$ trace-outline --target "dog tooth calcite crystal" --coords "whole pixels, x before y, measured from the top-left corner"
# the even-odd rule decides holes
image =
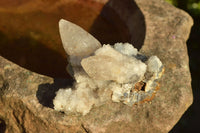
[[[64,112],[67,114],[74,114],[81,113],[83,116],[89,113],[93,106],[99,106],[106,103],[106,101],[112,100],[114,102],[122,102],[128,106],[132,106],[139,103],[143,101],[147,101],[151,100],[151,99],[158,88],[158,79],[162,76],[164,69],[163,64],[157,56],[152,56],[148,58],[144,55],[141,54],[138,50],[128,43],[117,43],[113,46],[109,45],[109,44],[101,46],[98,40],[97,40],[91,35],[80,27],[68,21],[62,19],[59,23],[59,28],[62,42],[64,48],[66,52],[69,56],[69,62],[73,72],[72,75],[74,77],[75,81],[73,86],[66,88],[62,88],[56,92],[56,96],[53,101],[54,107],[55,110]]]
[[[94,52],[97,49],[101,47],[101,46],[100,42],[87,32],[79,26],[72,23],[66,20],[62,19],[59,22],[59,30],[63,46],[67,54],[71,56],[87,56]]]

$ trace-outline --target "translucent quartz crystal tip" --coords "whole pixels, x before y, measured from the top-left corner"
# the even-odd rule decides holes
[[[146,101],[150,101],[158,89],[159,87],[158,78],[159,80],[165,70],[161,61],[157,56],[153,56],[147,57],[141,53],[129,43],[117,43],[113,46],[108,44],[101,47],[101,44],[91,35],[80,27],[68,21],[62,19],[59,23],[59,28],[62,42],[64,48],[66,52],[69,56],[70,70],[75,80],[73,86],[66,88],[61,89],[56,92],[56,96],[53,101],[54,109],[58,111],[62,111],[68,114],[80,113],[86,115],[95,106],[97,107],[105,103],[110,100],[114,102],[122,102],[128,106],[132,106],[141,102]]]
[[[100,42],[96,39],[90,34],[79,26],[72,23],[66,20],[62,19],[59,22],[59,30],[63,46],[67,54],[71,56],[87,56],[94,52],[97,49],[101,47],[101,46]]]

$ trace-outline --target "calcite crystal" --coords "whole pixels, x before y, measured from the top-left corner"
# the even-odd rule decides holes
[[[70,70],[68,69],[75,79],[75,82],[73,86],[68,88],[63,88],[58,91],[56,96],[53,102],[55,110],[62,111],[68,114],[72,113],[73,114],[80,113],[86,115],[91,110],[92,106],[99,106],[106,102],[106,101],[111,100],[114,102],[122,102],[128,106],[132,106],[146,100],[151,100],[156,91],[158,87],[157,81],[161,76],[163,72],[163,67],[162,63],[158,57],[156,56],[147,57],[143,55],[135,48],[131,44],[127,43],[117,43],[112,46],[108,44],[105,44],[101,47],[100,43],[91,35],[78,26],[67,21],[62,19],[59,23],[59,27],[63,46],[70,59],[69,61],[72,69]]]
[[[99,80],[110,80],[115,81],[119,83],[123,83],[136,82],[141,81],[144,76],[145,71],[146,73],[146,64],[139,60],[138,60],[133,56],[127,56],[124,54],[117,51],[109,45],[103,45],[103,47],[95,51],[95,55],[84,59],[81,62],[81,64],[83,68],[91,78]],[[124,48],[123,46],[122,49],[125,49],[126,47],[127,46],[126,44]],[[129,44],[129,46],[133,46],[131,45]],[[132,52],[131,49],[130,52],[131,53]]]
[[[97,48],[101,47],[101,46],[100,42],[91,35],[85,31],[85,30],[78,26],[70,22],[63,19],[62,18],[59,22],[59,29],[63,46],[68,55],[75,56],[85,56],[89,55],[94,52]]]

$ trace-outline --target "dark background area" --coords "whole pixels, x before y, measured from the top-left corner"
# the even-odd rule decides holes
[[[191,33],[189,38],[187,42],[188,51],[190,62],[190,68],[192,79],[192,85],[194,100],[192,105],[184,114],[180,120],[170,132],[171,133],[200,133],[200,0],[165,0],[168,2],[181,9],[185,11],[191,15],[194,21],[194,24],[191,30]]]

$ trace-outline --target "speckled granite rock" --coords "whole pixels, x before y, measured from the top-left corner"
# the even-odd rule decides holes
[[[67,86],[71,82],[64,80],[51,78],[46,76],[40,75],[25,69],[13,63],[2,57],[0,57],[0,131],[5,131],[6,133],[27,132],[39,132],[43,133],[50,132],[56,133],[65,132],[75,132],[79,133],[84,132],[90,132],[94,133],[103,132],[130,132],[145,133],[143,132],[153,133],[157,132],[164,133],[168,132],[176,123],[191,104],[193,99],[192,95],[190,71],[188,65],[188,59],[186,43],[193,22],[190,16],[184,12],[168,4],[162,0],[134,0],[136,1],[128,0],[121,1],[119,0],[111,0],[105,5],[112,7],[126,23],[131,36],[131,41],[137,47],[141,46],[140,52],[148,56],[157,55],[161,60],[165,67],[165,73],[159,82],[160,84],[160,88],[152,101],[129,107],[121,103],[114,103],[110,101],[100,107],[96,107],[91,110],[90,113],[84,116],[78,116],[66,115],[53,110],[52,107],[52,100],[55,96],[55,92],[60,88]],[[25,3],[23,8],[28,6],[30,3]],[[0,9],[1,13],[7,9]],[[66,0],[62,0],[59,4],[64,2]]]

